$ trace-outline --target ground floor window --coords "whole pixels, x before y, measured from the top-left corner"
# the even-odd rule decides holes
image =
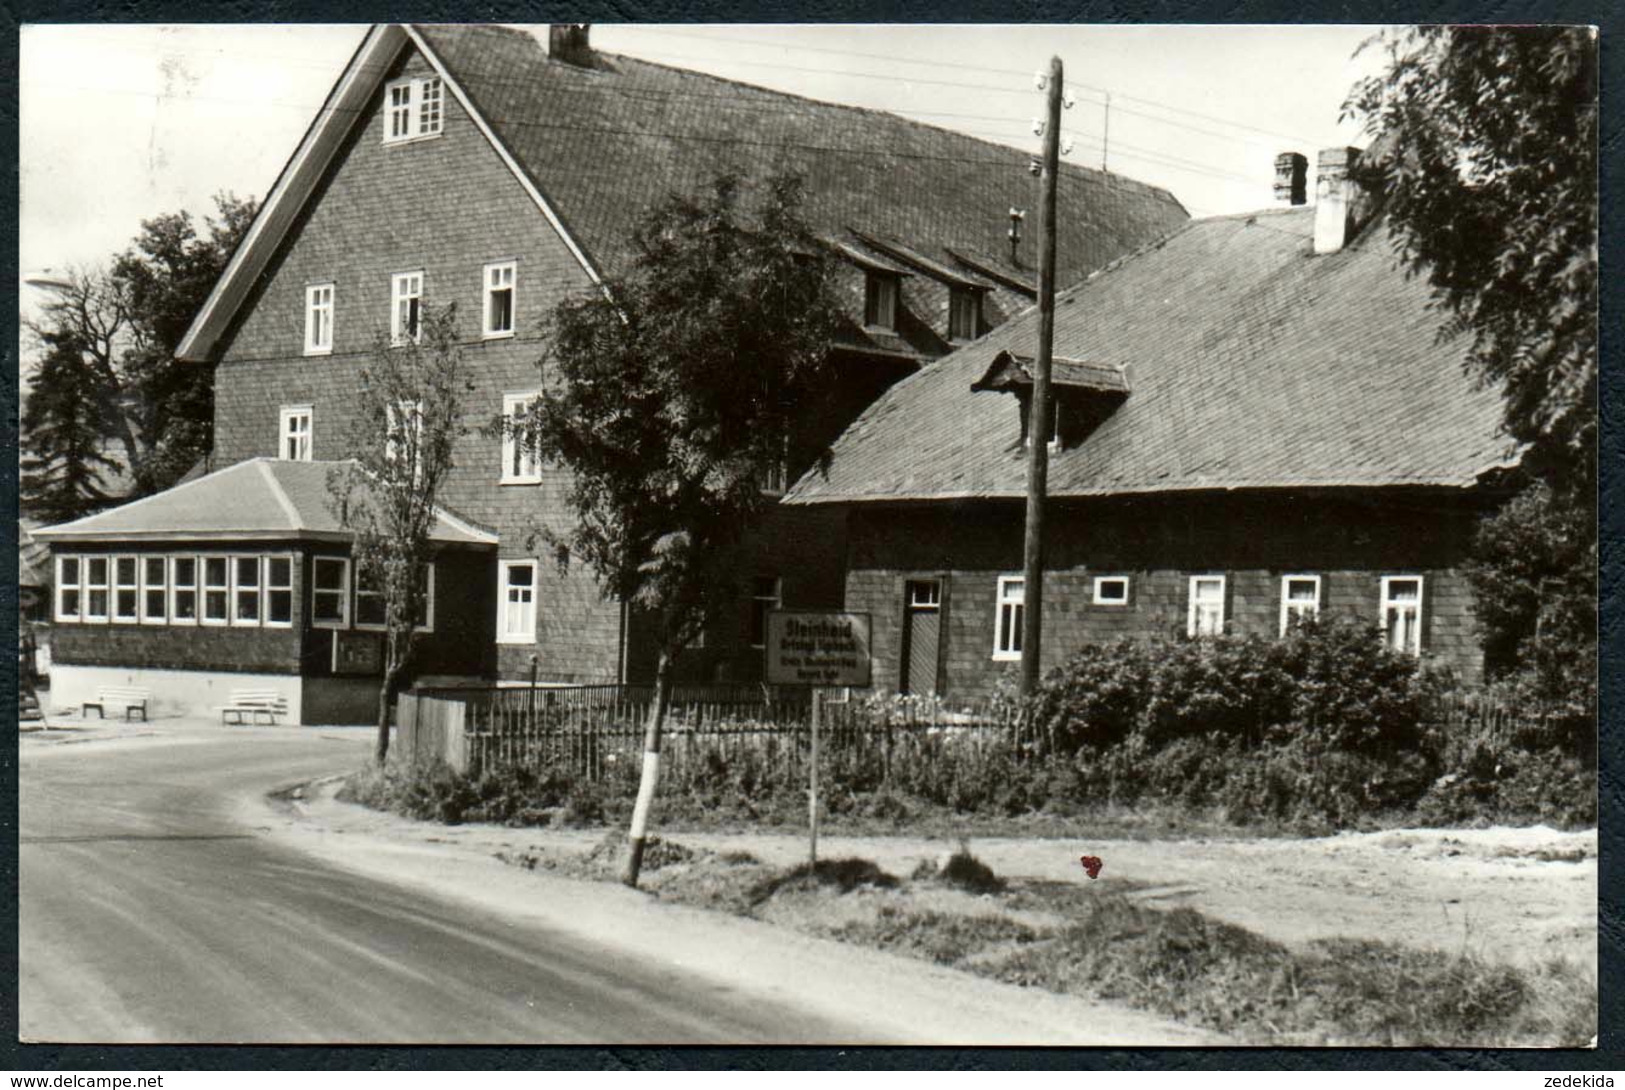
[[[1092,603],[1096,605],[1125,606],[1129,603],[1129,591],[1130,581],[1128,576],[1096,576],[1093,581]]]
[[[171,591],[170,612],[171,624],[196,624],[198,617],[198,562],[196,557],[174,557],[171,566]]]
[[[1419,576],[1386,576],[1381,578],[1381,619],[1385,641],[1392,650],[1418,655],[1421,649],[1422,598],[1423,579]]]
[[[56,561],[56,600],[55,619],[60,622],[80,620],[82,607],[82,573],[81,558],[74,556],[57,556]]]
[[[1319,575],[1287,575],[1281,581],[1280,634],[1285,635],[1293,622],[1311,619],[1319,614],[1321,583]]]
[[[144,557],[142,563],[142,622],[148,624],[166,624],[168,619],[168,558],[163,556]]]
[[[765,648],[767,639],[767,626],[769,613],[782,607],[782,583],[778,577],[759,577],[754,581],[750,625],[750,647],[755,648]]]
[[[319,626],[346,627],[349,619],[349,559],[341,557],[319,557],[313,559],[312,596],[312,624]]]
[[[94,623],[106,623],[109,617],[110,560],[106,557],[90,557],[85,559],[85,603],[84,620]]]
[[[385,590],[373,575],[361,573],[358,567],[355,583],[354,604],[354,627],[381,630],[388,626],[388,605]],[[431,562],[423,567],[414,617],[414,627],[419,631],[432,632],[434,583],[434,566]]]
[[[1021,656],[1024,618],[1025,585],[1023,576],[1000,576],[997,580],[995,622],[995,637],[993,656],[994,660],[1019,660]]]
[[[1225,619],[1225,577],[1221,575],[1191,576],[1189,583],[1189,600],[1187,626],[1187,634],[1192,637],[1218,636],[1223,634]]]
[[[533,560],[499,561],[499,612],[497,640],[501,643],[535,643],[537,562]]]
[[[139,619],[139,583],[137,558],[132,556],[121,556],[114,559],[115,584],[114,589],[114,621],[126,623],[136,623]]]

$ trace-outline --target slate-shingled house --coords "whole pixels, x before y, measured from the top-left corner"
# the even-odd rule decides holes
[[[178,352],[215,372],[215,467],[261,458],[322,462],[341,456],[359,371],[378,332],[411,336],[422,308],[456,302],[477,392],[468,400],[474,425],[517,410],[538,393],[538,326],[563,295],[589,290],[626,263],[635,223],[669,192],[699,193],[724,169],[755,179],[785,168],[805,175],[808,219],[838,256],[850,320],[839,340],[839,377],[821,416],[798,423],[781,489],[887,386],[1030,304],[1035,295],[1036,239],[1009,240],[1012,208],[1029,208],[1035,190],[1026,153],[875,111],[837,106],[592,50],[585,26],[554,27],[540,35],[507,27],[373,26],[328,96]],[[512,679],[555,681],[643,681],[653,670],[651,642],[619,603],[605,600],[585,569],[561,574],[531,537],[536,525],[563,526],[565,477],[498,439],[474,433],[461,444],[442,498],[450,510],[496,534],[482,593],[458,600],[458,609],[479,611],[476,663],[425,647],[418,673]],[[831,509],[780,508],[738,577],[738,605],[679,666],[686,678],[751,680],[761,672],[757,640],[766,608],[839,606],[843,591],[844,515]],[[1088,211],[1060,222],[1062,275],[1076,278],[1187,222],[1186,213],[1166,191],[1070,165],[1061,172],[1063,207]],[[141,615],[127,631],[119,619],[65,642],[58,691],[97,684],[166,684],[176,672],[236,670],[187,631],[191,618]],[[310,611],[315,591],[299,568],[292,591],[296,611]],[[283,657],[276,666],[297,680],[299,668]]]
[[[1440,341],[1443,315],[1429,308],[1429,287],[1402,274],[1381,217],[1364,226],[1354,219],[1347,148],[1322,156],[1320,204],[1199,220],[1060,294],[1056,308],[1053,387],[1059,412],[1051,441],[1043,668],[1056,666],[1081,644],[1125,636],[1281,633],[1294,613],[1347,613],[1382,625],[1393,646],[1436,656],[1471,681],[1482,673],[1469,593],[1459,567],[1476,517],[1499,497],[1496,480],[1510,463],[1495,389],[1477,389],[1463,371],[1464,340]],[[810,471],[787,496],[788,505],[850,511],[846,608],[872,613],[876,686],[967,696],[988,691],[1019,659],[1029,360],[1037,352],[1035,310],[895,384],[836,443],[828,476]]]

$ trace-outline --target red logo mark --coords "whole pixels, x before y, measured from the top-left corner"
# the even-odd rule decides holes
[[[1096,879],[1103,866],[1103,862],[1099,857],[1084,855],[1079,858],[1090,879]]]

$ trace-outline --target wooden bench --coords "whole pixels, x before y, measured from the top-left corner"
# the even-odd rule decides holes
[[[245,716],[252,716],[255,723],[260,722],[260,716],[265,716],[267,724],[276,725],[276,716],[288,714],[287,699],[275,690],[231,690],[229,704],[221,707],[223,725],[228,723],[228,717],[235,716],[236,725],[248,725]]]
[[[82,715],[86,716],[93,707],[98,713],[98,717],[105,719],[105,709],[109,707],[123,707],[126,721],[131,721],[138,711],[142,721],[148,721],[148,704],[150,700],[150,690],[130,687],[108,687],[99,690],[97,700],[83,702]]]

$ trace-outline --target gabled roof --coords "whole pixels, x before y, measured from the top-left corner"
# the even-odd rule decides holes
[[[1463,339],[1441,340],[1446,317],[1432,307],[1426,282],[1407,278],[1396,264],[1391,237],[1379,221],[1338,254],[1312,255],[1312,207],[1201,220],[1088,279],[1056,300],[1054,353],[1124,368],[1133,376],[1133,394],[1080,444],[1050,457],[1049,495],[1080,496],[1177,490],[1352,486],[1472,486],[1486,470],[1509,463],[1510,443],[1500,432],[1501,400],[1497,390],[1477,387],[1462,369],[1468,346]],[[815,469],[793,486],[787,503],[1024,497],[1026,476],[1016,399],[970,388],[1002,353],[1029,357],[1036,352],[1038,312],[1036,308],[896,384],[864,413],[834,445],[827,477]]]
[[[263,205],[260,215],[177,352],[185,359],[206,359],[347,134],[354,115],[376,90],[401,50],[415,43],[444,75],[450,94],[465,106],[591,277],[622,269],[631,255],[633,228],[667,193],[699,193],[719,171],[735,170],[750,180],[784,168],[806,177],[806,218],[822,234],[862,233],[903,241],[949,270],[960,264],[951,251],[972,256],[1007,283],[1035,280],[1036,238],[1024,239],[1020,264],[1008,260],[1008,209],[1031,206],[1037,195],[1027,153],[878,111],[830,104],[613,54],[595,53],[592,68],[553,58],[530,31],[498,26],[387,26],[373,27]],[[1073,280],[1185,222],[1188,216],[1171,193],[1118,176],[1064,163],[1060,173],[1059,276]]]
[[[200,540],[351,540],[334,509],[327,485],[329,472],[350,462],[298,462],[256,457],[176,486],[164,492],[71,522],[33,532],[37,538],[59,544],[74,541]],[[495,546],[497,535],[441,507],[430,539],[443,544]]]

